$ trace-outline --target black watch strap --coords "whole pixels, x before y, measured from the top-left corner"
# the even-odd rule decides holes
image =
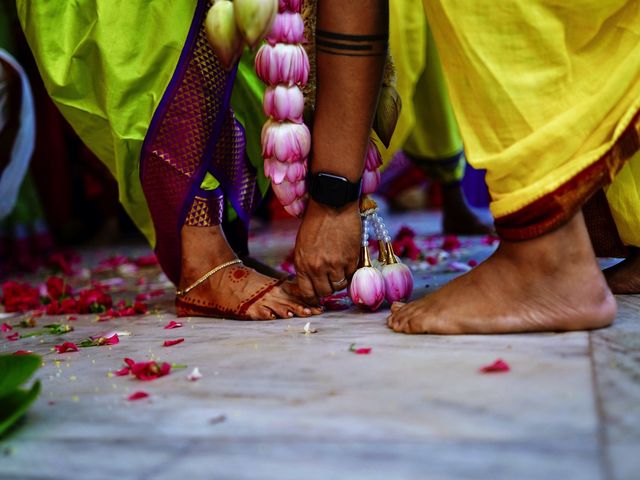
[[[359,199],[361,191],[362,179],[355,183],[349,181],[347,178],[340,176],[324,172],[320,172],[313,174],[309,174],[307,179],[308,185],[308,190],[311,197],[316,202],[336,208],[342,207]]]

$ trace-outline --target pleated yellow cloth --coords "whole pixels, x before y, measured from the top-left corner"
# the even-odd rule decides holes
[[[389,148],[382,152],[385,164],[390,160],[394,153],[401,149],[416,158],[423,159],[440,181],[447,183],[461,180],[464,170],[465,163],[462,157],[452,172],[450,165],[440,171],[438,164],[438,159],[448,159],[460,153],[464,147],[446,89],[439,58],[426,18],[421,0],[395,0],[389,4],[390,14],[389,22],[390,40],[390,50],[395,64],[397,80],[396,87],[402,99],[402,110]]]
[[[496,219],[516,213],[556,190],[605,157],[619,139],[635,125],[640,107],[640,0],[575,0],[568,2],[553,0],[514,0],[462,2],[458,0],[424,0],[424,6],[440,55],[451,98],[463,137],[468,160],[476,168],[487,169],[487,181],[492,199],[491,209]],[[631,165],[621,172],[621,180],[627,185],[637,168]],[[622,219],[626,214],[614,215],[617,223],[636,219]],[[612,186],[609,191],[610,200],[615,188],[638,188]],[[628,242],[640,240],[626,237]]]

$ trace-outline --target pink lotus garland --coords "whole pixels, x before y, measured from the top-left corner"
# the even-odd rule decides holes
[[[256,56],[255,65],[258,77],[268,85],[263,102],[264,113],[270,117],[263,127],[261,138],[265,175],[271,180],[274,193],[289,214],[298,217],[305,212],[307,196],[305,180],[307,172],[307,160],[311,147],[311,133],[303,121],[304,99],[302,89],[308,80],[310,67],[306,52],[302,45],[304,41],[304,24],[301,14],[302,0],[280,0],[275,21],[267,38],[268,42],[261,47]]]
[[[279,11],[280,13],[288,11],[299,13],[301,12],[303,3],[304,0],[279,0]]]
[[[372,139],[370,138],[367,150],[365,162],[365,168],[363,173],[362,186],[362,192],[364,195],[375,193],[380,183],[381,179],[379,168],[382,164],[382,159],[379,151],[376,145]]]

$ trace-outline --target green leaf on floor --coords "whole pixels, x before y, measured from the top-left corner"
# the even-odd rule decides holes
[[[0,437],[22,416],[37,397],[40,391],[40,382],[36,381],[29,390],[25,390],[20,388],[37,370],[40,366],[41,362],[41,358],[36,355],[0,355]]]

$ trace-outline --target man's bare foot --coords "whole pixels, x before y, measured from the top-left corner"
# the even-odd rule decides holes
[[[484,224],[480,220],[472,211],[466,201],[460,183],[449,185],[443,185],[442,190],[443,232],[447,234],[472,235],[481,235],[488,234],[493,232],[493,228],[489,225]]]
[[[603,273],[610,288],[614,294],[640,294],[640,248],[630,248],[630,254],[625,260],[609,268],[605,269]]]
[[[265,320],[298,316],[305,317],[320,313],[320,309],[308,306],[285,290],[283,282],[269,277],[243,265],[233,265],[218,272],[184,296],[177,298],[176,303],[179,316],[206,316],[258,320]],[[182,230],[182,242],[183,250],[181,278],[179,288],[183,289],[191,285],[212,268],[234,259],[235,255],[227,243],[220,227],[198,227],[184,226]]]
[[[535,239],[521,242],[502,242],[497,251],[480,266],[451,282],[435,293],[408,304],[394,304],[387,325],[396,332],[441,334],[504,333],[582,330],[599,328],[611,325],[616,313],[616,303],[597,264],[589,239],[582,214],[578,213],[571,221],[555,231]]]

